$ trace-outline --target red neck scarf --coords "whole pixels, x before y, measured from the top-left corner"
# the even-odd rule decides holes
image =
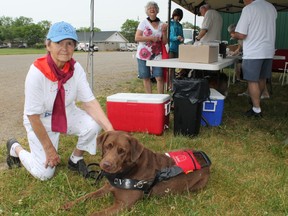
[[[67,131],[67,122],[65,106],[65,90],[63,85],[73,76],[75,60],[73,58],[65,64],[63,70],[60,70],[55,63],[52,58],[49,52],[46,57],[47,57],[47,61],[43,62],[43,60],[39,59],[39,61],[35,60],[34,64],[46,77],[52,81],[58,81],[58,85],[57,94],[53,105],[52,116],[52,131],[57,132],[66,133]]]

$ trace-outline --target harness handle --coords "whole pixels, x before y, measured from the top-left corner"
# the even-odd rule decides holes
[[[205,152],[201,151],[194,151],[193,153],[195,157],[197,154],[202,156],[202,157],[205,161],[207,163],[201,164],[200,163],[201,167],[202,168],[212,165],[210,164],[212,164],[211,161]]]
[[[95,183],[93,184],[97,184],[99,180],[100,181],[103,177],[103,172],[100,168],[100,165],[97,163],[91,163],[87,165],[88,173],[89,177],[93,179],[95,179]],[[92,167],[96,167],[96,171],[95,169],[91,169]]]

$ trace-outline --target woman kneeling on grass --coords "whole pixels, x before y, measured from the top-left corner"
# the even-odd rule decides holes
[[[78,141],[75,149],[68,160],[68,169],[75,171],[85,177],[89,177],[88,171],[85,163],[83,159],[83,153],[86,151],[93,155],[96,154],[96,138],[102,128],[106,131],[113,130],[112,126],[90,88],[87,80],[85,72],[81,65],[72,58],[76,44],[78,40],[75,29],[68,23],[64,22],[58,22],[51,26],[48,33],[46,43],[47,55],[36,60],[31,66],[26,77],[25,86],[24,125],[27,132],[27,136],[31,152],[24,150],[17,140],[11,139],[7,141],[7,163],[10,168],[14,165],[20,166],[20,162],[35,178],[42,180],[47,180],[53,177],[56,166],[61,162],[60,157],[57,152],[59,144],[59,139],[60,133],[74,135],[78,136]],[[82,102],[83,109],[76,107],[76,100]]]

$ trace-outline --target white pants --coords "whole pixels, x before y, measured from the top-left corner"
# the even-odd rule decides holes
[[[94,156],[96,153],[96,139],[102,128],[95,122],[95,120],[84,111],[75,106],[73,108],[66,112],[68,129],[66,134],[78,136],[78,140],[76,148],[80,150],[86,151]],[[25,127],[27,132],[27,136],[31,152],[25,151],[27,150],[20,151],[19,157],[24,167],[36,178],[43,180],[47,180],[53,177],[55,171],[55,167],[53,168],[49,167],[45,168],[46,156],[45,152],[42,145],[35,134],[30,124],[26,124]],[[59,139],[60,133],[51,131],[51,115],[46,113],[45,115],[41,116],[41,120],[56,150],[58,150]]]

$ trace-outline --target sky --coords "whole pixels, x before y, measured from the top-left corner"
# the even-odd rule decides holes
[[[18,18],[22,16],[33,19],[33,23],[36,23],[45,20],[49,21],[53,23],[61,21],[65,21],[71,23],[75,28],[86,27],[91,27],[91,14],[94,14],[94,27],[100,28],[103,31],[120,31],[123,23],[128,19],[141,21],[147,17],[145,10],[145,6],[149,0],[109,0],[111,1],[103,0],[94,0],[94,13],[91,12],[91,0],[50,0],[46,1],[38,0],[1,0],[0,17],[4,16],[7,17]],[[162,21],[167,21],[168,15],[168,0],[154,0],[158,5],[160,9],[158,16]],[[184,14],[182,22],[189,22],[194,24],[194,14],[186,10],[173,2],[172,1],[171,12],[178,7],[183,10]],[[197,16],[196,23],[199,27],[201,25],[203,18]]]

